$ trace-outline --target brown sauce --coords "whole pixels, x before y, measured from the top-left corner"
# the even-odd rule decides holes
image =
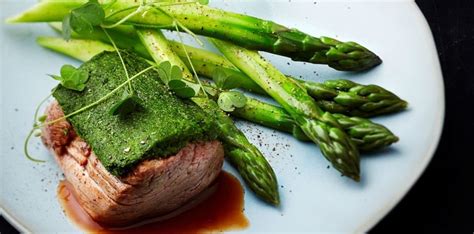
[[[146,221],[143,225],[132,227],[119,229],[107,227],[96,222],[82,209],[72,192],[72,186],[66,181],[60,181],[57,192],[59,201],[67,216],[77,225],[85,231],[95,233],[115,233],[119,232],[134,233],[190,233],[213,232],[219,232],[227,230],[233,230],[246,228],[249,223],[243,212],[244,206],[243,189],[240,183],[235,177],[228,173],[222,171],[212,186],[200,195],[195,200],[178,211],[165,216]]]

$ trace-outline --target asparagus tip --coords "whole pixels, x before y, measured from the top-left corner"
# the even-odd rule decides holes
[[[367,63],[366,66],[361,66],[360,69],[355,70],[358,71],[363,71],[371,69],[383,63],[383,61],[379,56],[374,53],[371,52],[373,56],[373,58],[369,60],[371,61]]]
[[[401,103],[402,109],[406,109],[408,106],[409,105],[407,101],[403,100],[401,100]]]
[[[360,182],[360,175],[358,174],[352,174],[348,176],[350,177],[350,178],[357,182]]]
[[[280,200],[278,194],[275,195],[277,196],[275,196],[270,200],[269,201],[272,205],[277,206],[281,205],[280,204]]]
[[[390,140],[391,143],[395,143],[399,141],[399,137],[394,135],[393,135]]]

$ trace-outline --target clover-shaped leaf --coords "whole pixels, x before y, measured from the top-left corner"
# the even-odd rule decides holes
[[[217,88],[223,90],[228,90],[232,89],[237,88],[240,86],[240,81],[234,77],[233,78],[231,73],[225,69],[221,68],[218,68],[214,70],[212,77],[215,83]]]
[[[158,67],[157,71],[160,77],[160,78],[164,84],[168,84],[170,80],[180,80],[183,78],[182,71],[178,66],[172,65],[171,64],[169,61],[164,61],[158,65]]]
[[[64,17],[63,22],[63,37],[68,40],[71,35],[71,31],[73,30],[79,34],[83,34],[92,33],[95,26],[99,26],[105,18],[105,13],[103,9],[97,0],[89,0],[86,4],[74,9],[68,14]]]
[[[164,61],[158,65],[157,71],[163,83],[167,85],[171,91],[172,91],[178,96],[182,98],[188,98],[196,96],[200,90],[200,85],[183,79],[183,74],[181,69],[177,66],[173,65],[168,61]]]
[[[88,73],[86,71],[82,70],[76,68],[71,65],[63,65],[60,71],[61,76],[53,75],[49,75],[56,80],[60,81],[60,84],[64,87],[68,89],[79,91],[83,91],[85,87],[85,83],[88,81],[89,77]]]
[[[178,96],[182,98],[190,98],[196,96],[197,93],[199,93],[200,88],[199,84],[197,84],[184,80],[173,79],[168,82],[168,87]]]
[[[235,91],[225,91],[227,92],[222,92],[219,96],[217,103],[221,109],[227,112],[231,112],[235,110],[235,108],[239,108],[244,107],[247,101],[247,99],[242,93]]]

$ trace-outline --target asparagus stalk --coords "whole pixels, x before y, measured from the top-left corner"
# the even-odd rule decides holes
[[[370,117],[397,112],[407,108],[407,102],[401,99],[396,95],[389,91],[377,85],[363,85],[347,80],[340,79],[326,81],[322,83],[307,81],[289,77],[299,83],[305,88],[309,95],[313,97],[320,108],[331,113],[340,113],[351,116],[366,117]],[[199,75],[211,77],[216,69],[222,69],[234,79],[238,79],[240,88],[254,93],[266,95],[266,92],[251,79],[237,68],[225,58],[212,52],[190,46],[184,45],[194,67]],[[150,58],[150,56],[137,37],[136,33],[129,27],[124,26],[114,30],[110,30],[113,38],[117,39],[118,47],[133,50],[145,58]],[[174,41],[168,41],[174,52],[179,56],[188,67],[190,67],[186,54],[181,43]],[[91,35],[72,35],[75,38],[97,39],[108,43],[108,38],[104,35],[103,30],[95,30]],[[52,27],[60,32],[61,24],[53,24]]]
[[[369,117],[392,113],[400,111],[407,107],[407,102],[401,99],[396,95],[389,91],[377,85],[364,85],[353,82],[349,80],[340,79],[334,80],[329,80],[322,83],[300,80],[289,76],[287,77],[297,82],[306,89],[307,93],[315,99],[318,106],[325,111],[333,113],[342,113],[350,116]],[[199,74],[208,77],[212,77],[214,70],[218,68],[223,69],[235,79],[240,81],[240,88],[259,94],[266,94],[264,90],[255,82],[226,59],[212,52],[196,48],[190,46],[186,46],[186,51],[188,51],[194,66]],[[185,54],[180,43],[172,41],[171,44],[173,49],[180,57],[184,57]]]
[[[280,107],[275,106],[262,102],[247,96],[247,102],[245,107],[237,109],[231,113],[234,116],[262,125],[278,130],[290,133],[296,138],[303,141],[311,141],[295,123],[295,122],[287,112]],[[337,121],[351,138],[360,150],[365,152],[378,150],[388,146],[398,141],[398,138],[389,130],[380,124],[374,123],[367,119],[355,117],[351,117],[341,114],[333,114]],[[82,61],[86,61],[90,59],[95,55],[105,50],[113,50],[113,48],[107,44],[100,41],[83,39],[73,39],[66,41],[61,38],[51,37],[38,37],[37,42],[42,46],[77,59]],[[173,46],[175,44],[169,43]]]
[[[359,153],[354,144],[334,118],[329,112],[324,112],[315,104],[313,100],[298,83],[288,78],[266,61],[256,52],[219,40],[213,39],[212,42],[225,56],[231,62],[260,86],[288,112],[305,134],[314,142],[319,145],[324,156],[332,163],[333,167],[340,171],[344,175],[350,177],[356,181],[360,181]]]
[[[333,114],[333,116],[340,125],[355,144],[360,151],[368,152],[378,150],[386,147],[398,141],[398,137],[393,134],[390,130],[379,124],[370,121],[370,120],[358,117],[351,117],[341,114]],[[256,99],[251,98],[247,98],[247,104],[242,108],[238,108],[232,112],[232,115],[272,128],[290,133],[296,138],[303,141],[308,141],[310,140],[296,123],[294,119],[282,108],[262,102]]]
[[[380,58],[372,52],[355,42],[343,42],[327,37],[314,37],[295,29],[291,29],[274,22],[236,13],[229,12],[199,4],[184,4],[168,6],[162,6],[158,9],[149,4],[142,8],[146,14],[137,14],[127,19],[127,23],[139,26],[175,30],[175,26],[178,21],[182,29],[186,28],[194,33],[231,42],[249,49],[265,51],[289,57],[296,61],[304,61],[319,64],[326,64],[335,69],[343,71],[359,71],[366,70],[378,65],[382,62]],[[68,1],[44,1],[40,2],[28,10],[7,20],[12,23],[25,22],[60,22],[73,9],[78,7],[87,2],[86,0],[72,0]],[[118,22],[137,9],[138,5],[135,0],[118,0],[106,9],[106,24],[112,24]],[[105,4],[112,1],[100,1]]]
[[[210,114],[210,116],[214,116],[221,132],[219,136],[224,145],[226,156],[237,169],[250,188],[259,196],[266,201],[272,204],[279,204],[279,197],[276,177],[272,168],[265,158],[257,148],[247,140],[245,136],[234,124],[231,118],[224,113],[213,100],[203,97],[195,97],[191,100]],[[192,82],[193,80],[191,73],[180,59],[171,49],[166,38],[159,30],[149,29],[138,29],[137,32],[143,43],[157,64],[167,60],[173,65],[179,66],[183,71],[183,78]]]
[[[91,39],[72,39],[68,41],[61,38],[53,37],[41,36],[36,39],[37,43],[43,47],[47,48],[60,53],[74,58],[79,60],[83,62],[90,60],[94,56],[102,52],[107,51],[115,51],[114,47],[113,47],[106,43],[99,41]]]
[[[110,37],[114,39],[114,41],[119,48],[133,51],[142,57],[148,59],[152,59],[146,48],[143,45],[137,35],[134,28],[131,26],[122,25],[108,30],[107,31]],[[110,44],[110,40],[101,28],[95,27],[91,33],[83,34],[79,34],[71,31],[71,38],[89,40],[93,40],[102,41],[103,43]],[[62,32],[62,23],[57,22],[53,22],[48,25],[57,32],[61,34]]]
[[[259,150],[252,144],[248,140],[245,136],[235,125],[232,119],[223,112],[214,101],[207,98],[193,98],[194,102],[209,113],[210,115],[215,117],[220,129],[221,129],[220,140],[224,143],[224,147],[227,159],[235,166],[246,183],[260,198],[272,204],[279,205],[279,197],[277,180],[274,172],[271,166]]]

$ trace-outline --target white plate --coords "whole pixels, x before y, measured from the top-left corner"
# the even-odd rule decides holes
[[[391,128],[402,140],[386,151],[362,158],[362,181],[358,184],[340,176],[335,170],[326,168],[329,163],[322,157],[318,148],[312,144],[298,142],[288,135],[245,123],[238,123],[255,144],[263,143],[260,148],[269,159],[279,179],[282,204],[279,208],[268,206],[258,201],[250,191],[245,194],[245,212],[250,221],[250,227],[243,231],[344,231],[355,232],[368,230],[393,208],[418,178],[431,158],[438,143],[444,116],[444,88],[435,46],[428,26],[422,14],[413,1],[330,1],[240,1],[210,2],[215,6],[272,20],[288,26],[295,27],[313,35],[323,35],[360,42],[378,54],[385,61],[382,65],[366,73],[351,74],[334,71],[324,66],[291,62],[289,67],[286,58],[265,54],[279,68],[285,73],[316,80],[335,78],[349,78],[361,83],[375,83],[395,92],[410,103],[409,109],[403,113],[374,119]],[[45,75],[55,74],[64,63],[79,64],[72,60],[41,48],[35,44],[35,36],[54,33],[44,24],[12,25],[1,24],[0,34],[1,94],[1,164],[1,185],[0,202],[3,215],[22,231],[45,232],[78,230],[63,214],[56,198],[56,187],[62,176],[60,171],[47,151],[36,139],[31,147],[35,156],[48,159],[48,163],[38,164],[25,159],[22,150],[22,144],[31,126],[34,109],[38,102],[47,95],[56,82]],[[33,4],[34,0],[8,0],[0,3],[2,21],[6,17],[25,9]],[[237,174],[226,164],[225,169]]]

